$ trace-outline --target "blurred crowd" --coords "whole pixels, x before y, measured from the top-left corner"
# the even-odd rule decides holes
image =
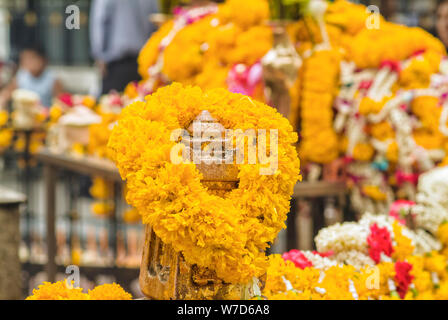
[[[150,21],[149,16],[159,11],[159,0],[131,0],[127,1],[115,0],[92,0],[90,8],[89,28],[91,55],[100,72],[102,80],[101,94],[115,90],[122,91],[128,83],[141,79],[137,70],[137,57],[141,48],[156,28]],[[31,91],[39,95],[41,104],[45,107],[51,107],[52,99],[64,92],[63,84],[49,68],[47,55],[41,43],[33,43],[20,49],[18,62],[13,71],[13,75],[9,82],[5,84],[0,92],[0,108],[6,108],[10,100],[15,89],[23,89]]]

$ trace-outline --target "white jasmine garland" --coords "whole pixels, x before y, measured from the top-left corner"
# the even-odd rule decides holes
[[[425,173],[420,176],[418,184],[417,205],[413,207],[413,212],[416,216],[416,222],[418,226],[429,231],[435,235],[440,225],[444,221],[448,220],[448,166],[436,168]]]
[[[411,239],[413,240],[413,244],[415,245],[415,254],[423,255],[430,252],[435,251],[440,251],[442,248],[442,244],[434,237],[424,230],[419,228],[414,232],[412,232],[413,236]]]
[[[326,270],[331,267],[337,265],[337,262],[330,259],[326,257],[323,257],[310,251],[302,251],[302,252],[307,259],[312,263],[314,268],[316,268],[320,270]]]
[[[367,212],[359,222],[349,222],[336,224],[320,230],[315,239],[317,249],[320,252],[332,251],[337,254],[338,253],[352,250],[367,254],[368,250],[367,239],[370,233],[370,227],[376,223],[381,228],[387,228],[393,238],[393,218],[385,215],[374,215]]]
[[[349,250],[351,251],[346,251],[340,252],[334,255],[332,258],[339,263],[348,264],[346,265],[351,265],[356,268],[355,269],[359,270],[366,266],[374,266],[375,262],[366,254],[359,251],[353,250]]]
[[[357,223],[353,222],[348,222],[341,224],[339,223],[320,230],[315,239],[316,246],[318,251],[322,252],[332,251],[336,253],[349,250],[366,251],[366,241],[369,231]]]

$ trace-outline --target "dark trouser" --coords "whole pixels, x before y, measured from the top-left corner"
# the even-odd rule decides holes
[[[102,85],[102,94],[106,94],[113,90],[119,91],[119,92],[124,90],[129,82],[142,80],[138,72],[137,56],[129,56],[119,60],[108,63],[106,67],[106,74],[103,78]]]

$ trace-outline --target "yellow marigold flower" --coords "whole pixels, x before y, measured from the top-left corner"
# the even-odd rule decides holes
[[[425,88],[429,86],[432,74],[438,71],[439,64],[438,63],[435,69],[431,64],[429,60],[423,57],[419,56],[412,59],[409,65],[405,69],[401,71],[399,79],[400,83],[403,88],[410,89]],[[440,58],[439,61],[440,64]]]
[[[45,113],[42,112],[38,113],[35,117],[35,121],[38,123],[42,123],[46,120],[47,116]]]
[[[238,25],[243,28],[249,28],[250,26],[260,24],[264,22],[269,19],[270,14],[268,1],[264,0],[247,0],[242,2],[238,0],[227,0],[226,2],[219,6],[218,16],[220,20],[222,20],[224,24],[230,23],[234,23]]]
[[[396,163],[398,160],[398,145],[396,141],[393,141],[388,147],[386,153],[386,158],[390,161]]]
[[[428,150],[441,149],[442,149],[445,138],[439,131],[434,131],[426,129],[416,129],[413,134],[413,137],[416,143],[424,148]]]
[[[91,209],[93,213],[99,216],[105,216],[111,214],[114,208],[114,207],[113,203],[112,203],[100,201],[99,202],[95,202],[92,206]]]
[[[395,136],[395,132],[392,127],[390,123],[386,121],[384,121],[376,124],[372,124],[370,127],[370,132],[372,136],[376,139],[380,141],[384,141],[389,139],[393,139]]]
[[[244,32],[239,33],[236,37],[234,46],[227,54],[228,64],[242,63],[247,65],[251,65],[253,64],[267,53],[272,46],[272,32],[270,27],[261,25],[263,26],[255,26]],[[248,47],[247,43],[253,43]]]
[[[403,235],[402,231],[403,227],[401,226],[397,220],[396,219],[393,223],[393,228],[394,240],[396,244],[393,248],[394,250],[392,254],[392,256],[395,260],[402,261],[404,260],[414,252],[414,247],[412,244],[412,240],[409,238]]]
[[[371,145],[367,143],[358,143],[355,147],[353,151],[353,157],[355,160],[362,161],[368,161],[372,158],[375,151]]]
[[[438,129],[440,115],[441,113],[441,109],[439,105],[439,98],[434,96],[419,96],[414,99],[411,104],[411,109],[414,114],[418,116],[421,121],[424,128],[434,131]]]
[[[91,195],[95,198],[104,200],[105,199],[111,198],[113,193],[111,183],[106,181],[104,178],[100,177],[95,177],[94,176],[92,185],[89,190]]]
[[[316,285],[325,289],[326,293],[325,292],[326,299],[333,300],[353,300],[354,298],[352,294],[348,289],[350,284],[348,280],[355,276],[355,267],[347,265],[341,266],[334,266],[325,271],[325,276],[322,282]]]
[[[9,118],[9,115],[7,111],[1,110],[0,113],[0,127],[4,126],[7,122]]]
[[[366,185],[362,187],[362,192],[369,197],[377,201],[385,201],[387,198],[386,194],[380,190],[378,186],[372,185]]]
[[[325,19],[327,23],[338,26],[350,35],[356,35],[360,30],[364,29],[369,15],[366,11],[365,6],[359,4],[355,4],[345,0],[337,0],[330,4],[325,14]],[[380,17],[380,24],[384,21],[383,17]]]
[[[391,96],[387,96],[389,97],[385,97],[380,101],[376,101],[369,97],[364,97],[361,101],[360,105],[359,106],[359,111],[361,115],[375,114],[379,113],[387,102],[391,99]]]
[[[107,147],[107,143],[109,139],[112,130],[113,124],[118,120],[118,115],[111,113],[101,113],[101,117],[102,119],[101,123],[89,125],[89,141],[87,147],[88,154],[94,155],[101,158],[110,158],[110,153]]]
[[[45,282],[41,285],[39,285],[38,289],[33,289],[33,294],[25,299],[27,300],[88,300],[90,296],[82,292],[82,288],[75,288],[67,285],[66,281],[60,281],[55,283]]]
[[[1,130],[0,131],[0,149],[5,149],[10,146],[14,133],[12,129],[3,129]]]
[[[439,287],[436,291],[435,296],[436,299],[441,300],[448,300],[448,281],[446,280],[445,280],[441,282]]]
[[[394,279],[395,275],[395,267],[394,263],[390,262],[382,262],[377,265],[380,271],[380,294],[383,295],[388,295],[390,292],[388,283],[389,279]]]
[[[132,82],[128,84],[124,90],[124,95],[126,96],[130,99],[134,99],[134,98],[138,97],[138,92],[136,86],[134,82]]]
[[[137,209],[133,208],[132,208],[128,210],[123,214],[123,221],[127,223],[136,223],[140,221],[141,217]]]
[[[32,138],[30,142],[29,149],[30,154],[35,154],[44,146],[44,142],[40,139],[34,139]]]
[[[446,257],[448,257],[448,246],[444,246],[446,247],[441,251],[441,255],[442,254]]]
[[[314,291],[314,288],[317,284],[320,274],[319,270],[312,268],[301,269],[295,266],[294,263],[288,260],[286,261],[278,254],[273,254],[269,256],[269,265],[266,271],[267,275],[265,287],[263,290],[263,295],[270,296],[286,292],[287,287],[285,281],[289,281],[295,291],[300,291],[304,292],[310,290]],[[294,299],[299,299],[300,296],[293,296]],[[314,292],[313,296],[318,294]]]
[[[71,252],[71,260],[73,265],[80,265],[82,261],[82,253],[81,249],[77,248],[73,248]]]
[[[83,144],[79,143],[74,143],[72,146],[72,152],[77,155],[84,155],[85,153],[85,146]]]
[[[91,300],[132,300],[131,294],[127,292],[118,284],[114,283],[110,284],[104,284],[96,287],[92,290],[87,291],[89,296]]]
[[[423,292],[418,294],[416,298],[416,300],[434,300],[434,295],[432,291],[425,291]]]
[[[20,152],[24,150],[25,148],[25,140],[23,136],[21,136],[15,141],[14,146],[14,150]]]
[[[49,112],[50,122],[52,123],[56,123],[62,115],[63,113],[61,107],[57,105],[55,105],[51,107]]]
[[[437,234],[439,241],[446,247],[448,247],[448,223],[446,222],[442,224],[439,227]]]
[[[446,271],[447,264],[445,256],[435,251],[433,251],[425,256],[425,269],[426,269],[431,272],[435,272],[440,275],[443,275]]]
[[[94,97],[90,96],[85,96],[82,101],[82,104],[87,107],[91,109],[93,109],[95,107],[96,103],[96,99]]]

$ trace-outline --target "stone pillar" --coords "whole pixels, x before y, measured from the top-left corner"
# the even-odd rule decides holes
[[[19,258],[20,233],[19,228],[20,215],[19,214],[19,205],[25,201],[25,196],[0,186],[0,300],[23,299],[22,290],[21,264]]]

